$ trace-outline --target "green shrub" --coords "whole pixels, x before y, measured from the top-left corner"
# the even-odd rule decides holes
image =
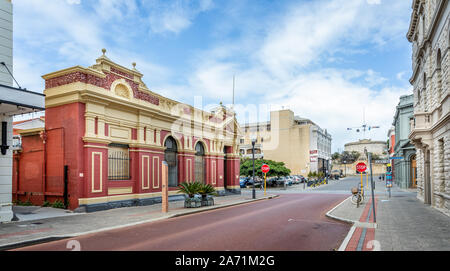
[[[52,204],[48,201],[44,201],[42,205],[42,207],[50,207],[51,205]]]
[[[214,187],[210,184],[201,184],[199,189],[198,193],[205,196],[207,195],[216,194],[216,191]]]
[[[178,185],[178,193],[183,193],[187,195],[188,195],[189,198],[191,198],[196,194],[198,194],[203,184],[199,182],[183,182]]]
[[[53,202],[52,207],[55,208],[59,208],[64,209],[65,207],[64,203],[60,200],[57,200]]]

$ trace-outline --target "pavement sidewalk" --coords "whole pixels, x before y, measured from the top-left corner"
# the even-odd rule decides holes
[[[414,190],[403,190],[397,187],[392,188],[391,197],[387,194],[379,190],[386,189],[381,187],[376,189],[375,198],[375,209],[376,223],[373,216],[371,194],[366,192],[366,199],[364,204],[358,208],[350,202],[350,197],[345,200],[328,212],[327,216],[331,218],[347,222],[353,225],[340,247],[340,251],[448,251],[450,250],[450,217],[419,201]]]
[[[239,195],[233,195],[214,197],[215,205],[196,208],[184,208],[184,201],[169,201],[169,213],[161,213],[161,204],[143,206],[120,208],[103,211],[73,215],[50,217],[45,217],[45,214],[41,214],[41,218],[36,220],[29,220],[0,224],[0,250],[5,250],[38,243],[72,237],[102,231],[137,225],[189,214],[227,207],[235,205],[248,203],[259,200],[270,199],[278,196],[271,194],[264,195],[258,192],[256,199],[252,199],[251,193],[242,193]]]

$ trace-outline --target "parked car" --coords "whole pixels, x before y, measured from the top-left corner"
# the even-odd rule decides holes
[[[302,183],[307,182],[307,180],[304,176],[300,175],[299,176],[301,184]]]
[[[251,177],[241,177],[240,180],[240,187],[243,188],[249,187],[253,187],[253,178]],[[257,177],[255,177],[255,187],[261,187],[263,185],[263,181],[261,181],[261,178]]]
[[[298,175],[294,175],[293,178],[294,184],[300,184],[302,181],[301,177]]]
[[[332,170],[331,173],[330,177],[337,180],[341,177],[341,171],[339,170]]]
[[[278,178],[276,177],[270,177],[272,178],[268,178],[266,181],[266,185],[269,187],[274,187],[278,184],[277,183]]]
[[[240,180],[240,188],[246,188],[247,184],[247,180],[248,182],[247,178],[245,178],[241,177]]]
[[[282,186],[284,186],[286,183],[286,186],[290,186],[292,185],[292,181],[289,177],[289,176],[285,177],[282,177],[277,180],[277,185]]]

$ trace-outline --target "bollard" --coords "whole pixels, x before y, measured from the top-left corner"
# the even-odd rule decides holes
[[[166,161],[163,161],[162,164],[162,213],[167,213],[168,211],[168,169],[168,165]]]

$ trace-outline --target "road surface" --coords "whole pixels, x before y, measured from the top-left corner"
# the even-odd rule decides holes
[[[327,218],[324,214],[349,195],[332,194],[300,193],[302,194],[282,194],[277,198],[249,203],[241,205],[208,211],[120,229],[101,232],[53,242],[26,247],[17,250],[52,250],[68,251],[68,241],[75,240],[80,244],[80,250],[116,250],[120,251],[139,250],[178,251],[268,251],[332,250],[338,248],[350,229],[350,225]]]

